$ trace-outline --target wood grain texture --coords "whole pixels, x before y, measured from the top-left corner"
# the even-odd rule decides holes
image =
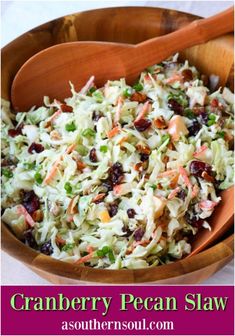
[[[206,19],[196,20],[185,27],[169,34],[147,40],[136,45],[122,44],[102,42],[74,42],[60,44],[43,50],[35,55],[25,62],[16,75],[13,81],[11,91],[11,99],[14,109],[18,111],[28,111],[33,105],[42,106],[42,99],[46,95],[52,99],[56,99],[63,101],[69,94],[69,80],[73,83],[77,91],[81,89],[90,77],[91,75],[95,75],[95,82],[98,87],[103,86],[108,79],[113,80],[125,77],[128,84],[133,84],[144,69],[156,63],[159,63],[180,50],[197,45],[224,34],[233,31],[233,17],[234,13],[233,7],[225,11],[212,17]]]
[[[92,40],[127,43],[135,44],[150,38],[171,32],[195,20],[195,16],[170,10],[153,8],[130,7],[132,8],[115,8],[95,10],[79,13],[61,18],[45,24],[21,36],[2,49],[2,96],[9,100],[12,80],[22,64],[37,52],[53,45],[65,42]],[[60,262],[44,255],[39,254],[16,239],[6,226],[2,222],[2,247],[9,254],[23,262],[41,276],[56,284],[97,282],[104,283],[144,283],[142,282],[185,284],[198,283],[206,279],[230,261],[233,257],[233,236],[229,230],[225,235],[226,239],[218,238],[218,242],[209,249],[196,255],[173,264],[150,269],[131,271],[127,270],[115,271],[96,270],[85,267],[80,267],[66,263]],[[188,59],[205,74],[215,73],[221,76],[221,83],[232,83],[233,71],[233,35],[228,35],[183,51],[180,56]]]

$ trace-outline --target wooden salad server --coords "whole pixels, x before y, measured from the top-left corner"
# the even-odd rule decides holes
[[[223,235],[227,233],[232,226],[234,221],[234,187],[230,187],[229,189],[225,190],[220,193],[221,201],[215,209],[212,216],[209,220],[209,222],[211,225],[211,231],[207,229],[200,229],[194,240],[192,244],[192,251],[189,256],[196,254],[200,252],[214,243]]]
[[[197,20],[183,28],[169,34],[154,38],[135,45],[101,42],[74,42],[59,44],[46,49],[38,53],[29,59],[20,69],[16,75],[13,82],[11,92],[11,99],[14,109],[18,111],[26,111],[35,105],[38,106],[43,104],[43,96],[47,95],[52,99],[56,98],[62,100],[70,95],[69,80],[74,84],[76,90],[80,90],[91,76],[95,75],[95,83],[98,87],[103,85],[106,81],[125,77],[128,83],[133,83],[137,78],[141,71],[147,67],[160,62],[180,50],[202,43],[219,36],[233,31],[234,25],[234,6],[225,11],[209,18]]]

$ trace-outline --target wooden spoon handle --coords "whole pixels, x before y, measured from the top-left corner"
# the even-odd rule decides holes
[[[187,26],[172,33],[162,36],[154,38],[136,45],[135,50],[141,57],[139,57],[139,63],[143,62],[144,66],[145,67],[160,62],[176,52],[180,50],[194,46],[194,45],[206,42],[209,40],[234,30],[234,7],[232,7],[216,15],[209,18],[197,20],[193,22]],[[148,59],[148,65],[146,63],[146,59]],[[140,68],[141,70],[141,65],[139,64]]]

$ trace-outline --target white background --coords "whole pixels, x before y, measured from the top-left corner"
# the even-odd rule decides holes
[[[199,15],[205,17],[210,16],[233,5],[232,1],[133,1],[125,1],[121,0],[115,1],[91,1],[87,0],[65,1],[42,1],[1,1],[2,37],[1,44],[3,46],[8,43],[21,34],[43,23],[62,16],[84,10],[104,7],[127,6],[148,6],[170,8]],[[48,281],[42,279],[32,272],[25,266],[2,251],[2,284],[48,284]],[[233,263],[231,262],[203,284],[229,284],[233,283]]]

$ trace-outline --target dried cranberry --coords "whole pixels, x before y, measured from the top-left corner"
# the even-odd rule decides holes
[[[193,74],[191,70],[189,69],[184,69],[181,74],[182,74],[183,80],[187,82],[191,81],[193,78]]]
[[[151,121],[147,119],[141,118],[143,119],[140,119],[134,122],[134,125],[137,130],[137,131],[142,132],[149,128],[151,125]]]
[[[124,237],[128,237],[134,232],[132,231],[127,227],[124,226],[123,231],[124,233],[125,231],[125,234],[121,236]]]
[[[202,81],[204,86],[208,86],[209,84],[209,77],[207,75],[203,74],[201,75],[201,79]]]
[[[184,201],[186,197],[186,194],[185,189],[184,191],[183,189],[179,191],[177,195],[177,197],[183,200]]]
[[[24,192],[23,193],[23,199],[22,203],[25,208],[28,212],[29,214],[33,214],[34,212],[40,208],[40,204],[38,196],[35,194],[33,190],[32,191]]]
[[[200,177],[202,177],[202,173],[205,171],[206,172],[210,175],[213,175],[211,166],[201,161],[195,161],[197,160],[190,162],[190,168],[189,166],[190,172],[193,176]]]
[[[51,240],[49,240],[49,241],[43,244],[40,249],[40,252],[46,255],[51,255],[53,252],[53,248],[51,244]]]
[[[113,186],[114,186],[121,183],[123,179],[124,176],[122,164],[118,162],[116,162],[109,170],[109,179],[111,182]]]
[[[108,206],[108,210],[110,217],[112,217],[116,215],[118,211],[118,204],[115,202],[111,202],[113,203],[109,203]]]
[[[204,221],[204,220],[200,218],[194,213],[190,215],[187,211],[184,217],[187,223],[192,226],[198,228],[200,228],[202,225]]]
[[[91,162],[95,162],[94,163],[98,161],[97,157],[96,150],[95,148],[92,148],[89,154],[89,158]]]
[[[213,101],[210,102],[211,107],[215,108],[218,107],[219,103],[219,101],[215,98],[211,100]]]
[[[136,214],[135,210],[132,208],[131,208],[127,210],[127,214],[129,218],[134,218]]]
[[[104,192],[112,191],[113,190],[113,186],[111,181],[109,180],[107,180],[103,182],[102,185],[104,188]]]
[[[143,228],[137,228],[139,229],[135,230],[134,234],[134,238],[136,241],[140,241],[142,238],[144,234],[144,232]]]
[[[35,153],[39,153],[43,151],[44,151],[44,146],[40,144],[36,143],[33,142],[28,149],[28,152],[31,154]]]
[[[148,160],[149,158],[149,154],[141,153],[140,156],[140,160],[143,162]]]
[[[181,115],[182,115],[184,110],[182,105],[177,102],[177,101],[173,99],[169,99],[168,102],[168,107],[176,113],[176,114]]]
[[[188,127],[189,135],[190,136],[194,136],[198,133],[201,128],[201,126],[197,120],[193,120],[193,121],[192,125]]]
[[[94,121],[98,121],[102,116],[103,118],[103,114],[101,112],[97,111],[93,111],[92,116],[92,120]]]
[[[201,113],[199,118],[200,118],[201,123],[205,125],[208,123],[208,114],[206,112],[202,112],[204,113]]]
[[[30,229],[25,231],[24,230],[24,234],[25,244],[31,247],[32,248],[36,249],[38,245],[37,244],[32,232],[32,229]]]
[[[22,123],[15,129],[9,129],[8,131],[8,135],[12,137],[15,137],[19,135],[22,135],[22,130],[24,126],[24,124]]]

